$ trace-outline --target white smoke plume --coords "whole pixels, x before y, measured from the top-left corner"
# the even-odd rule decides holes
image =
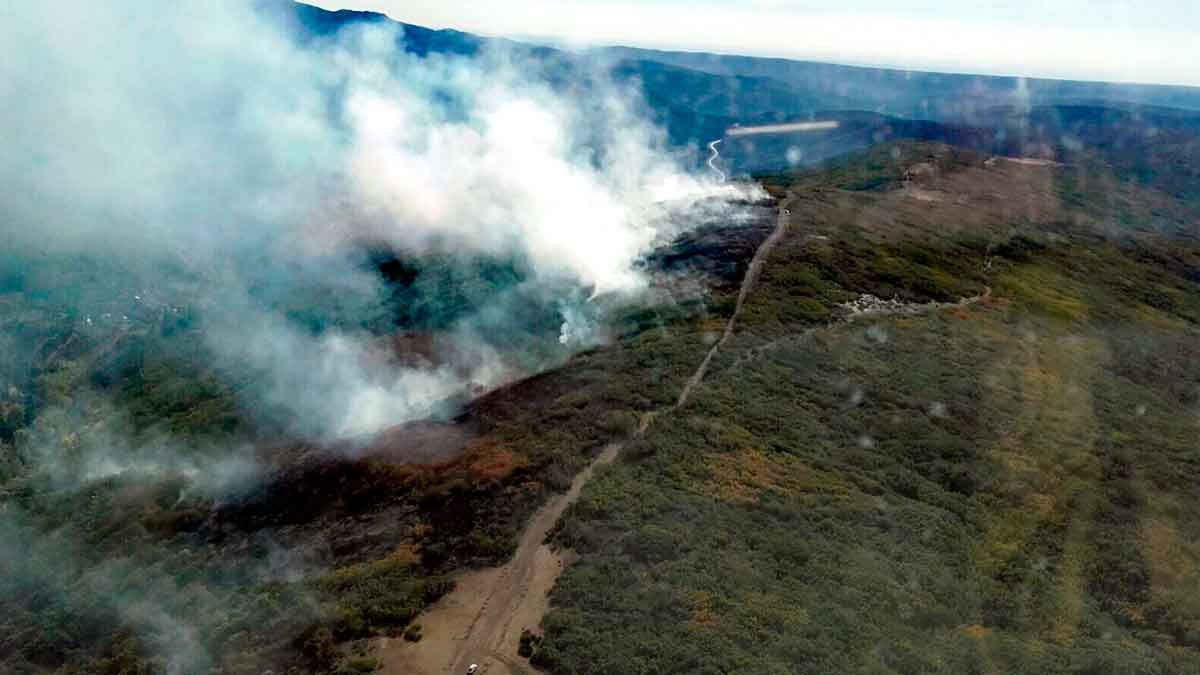
[[[535,331],[557,358],[598,341],[597,308],[607,298],[636,292],[647,284],[636,263],[655,243],[686,229],[690,213],[710,214],[738,191],[681,170],[659,131],[642,117],[636,96],[582,65],[552,85],[532,56],[497,50],[474,58],[408,55],[398,30],[380,25],[350,29],[329,38],[297,38],[288,23],[244,0],[64,0],[52,3],[9,3],[0,8],[0,184],[0,261],[54,277],[42,260],[102,259],[67,315],[84,339],[120,347],[159,330],[159,318],[196,314],[204,348],[194,358],[215,360],[218,371],[250,373],[256,383],[242,403],[284,419],[289,434],[322,441],[363,436],[437,412],[440,406],[536,369],[546,354],[516,354],[497,334]],[[164,427],[137,431],[123,412],[64,385],[63,403],[50,405],[21,433],[21,472],[35,464],[54,486],[89,485],[93,480],[182,478],[191,492],[213,498],[256,481],[259,468],[250,445],[190,447]],[[523,270],[519,283],[439,330],[447,345],[429,362],[404,361],[387,349],[377,320],[389,289],[361,260],[364,247],[453,260],[506,259]],[[175,591],[164,571],[163,582],[116,604],[121,616],[159,636],[169,672],[194,672],[209,659],[184,616],[207,609],[172,607]],[[126,597],[107,580],[142,577],[98,569],[78,584],[50,543],[0,547],[0,564],[41,546],[52,564],[27,566],[24,576],[48,575],[61,588],[84,587],[97,596]],[[528,325],[528,298],[559,313],[554,326]],[[0,533],[16,527],[19,513],[0,502]],[[120,310],[106,289],[129,282],[118,294],[132,309]],[[0,331],[0,343],[20,339]]]
[[[294,261],[303,273],[337,285],[367,306],[378,292],[378,283],[347,262],[341,252],[366,242],[416,254],[429,251],[517,258],[548,288],[586,287],[593,294],[634,291],[646,283],[633,264],[663,235],[678,229],[671,212],[700,197],[736,193],[681,171],[657,130],[639,116],[634,96],[593,73],[569,92],[546,83],[526,56],[498,51],[473,58],[409,55],[398,30],[380,25],[346,30],[332,39],[298,42],[282,21],[265,18],[249,4],[232,0],[183,0],[168,3],[71,1],[10,7],[0,14],[0,127],[9,143],[0,160],[2,242],[12,250],[100,252],[128,260],[178,263],[197,273],[214,321],[210,339],[217,356],[242,359],[267,379],[273,402],[331,435],[366,433],[427,414],[434,403],[469,385],[493,385],[510,371],[501,365],[379,370],[359,334],[333,330],[317,337],[299,330],[273,309],[246,299],[247,276]]]

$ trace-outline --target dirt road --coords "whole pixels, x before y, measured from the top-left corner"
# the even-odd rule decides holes
[[[389,675],[462,675],[470,664],[479,663],[481,671],[491,675],[520,673],[523,661],[516,653],[521,630],[537,628],[549,607],[549,594],[567,561],[543,543],[567,507],[575,501],[598,467],[612,463],[621,452],[622,443],[609,444],[593,462],[575,477],[567,493],[552,498],[532,516],[520,539],[514,557],[503,566],[469,572],[457,578],[455,589],[419,617],[424,637],[415,644],[398,639],[381,639],[376,646],[382,673]],[[677,401],[668,410],[682,407],[703,379],[713,358],[734,333],[736,323],[769,253],[785,234],[789,212],[782,207],[774,230],[756,252],[743,279],[735,307],[720,339],[710,348],[700,365],[683,387]],[[634,437],[644,434],[657,414],[644,415]]]
[[[707,161],[709,168],[718,175],[720,182],[724,183],[727,179],[726,175],[721,169],[716,166],[715,162],[719,157],[719,152],[716,146],[721,143],[723,139],[719,139],[709,143],[708,146],[712,154]]]
[[[733,335],[737,321],[742,313],[746,301],[761,272],[762,267],[770,252],[786,233],[787,222],[790,212],[787,208],[781,207],[776,226],[769,237],[761,244],[749,266],[740,288],[734,311],[726,325],[721,337],[711,348],[698,368],[685,384],[674,407],[679,408],[686,403],[694,388],[702,382],[713,359]]]
[[[380,641],[379,655],[383,663],[382,673],[403,674],[465,673],[470,663],[479,663],[485,672],[512,672],[505,662],[514,659],[521,629],[539,625],[548,593],[561,568],[562,559],[542,543],[568,506],[575,501],[598,467],[611,463],[620,452],[620,444],[609,444],[593,462],[575,477],[568,491],[551,499],[531,517],[520,539],[514,557],[502,567],[471,572],[457,579],[455,589],[420,618],[424,636],[420,643],[407,643],[397,640]]]

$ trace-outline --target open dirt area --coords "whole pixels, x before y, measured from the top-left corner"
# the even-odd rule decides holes
[[[379,640],[378,651],[383,666],[380,672],[392,675],[431,675],[445,673],[465,673],[469,664],[476,663],[487,673],[513,673],[512,664],[519,658],[516,652],[521,631],[527,628],[535,630],[548,607],[548,595],[561,571],[564,559],[543,543],[566,508],[578,498],[579,493],[598,467],[611,463],[620,452],[620,444],[611,444],[586,469],[576,476],[568,492],[549,501],[534,514],[521,537],[516,554],[503,566],[472,571],[457,578],[455,589],[420,617],[423,639],[414,643],[395,638]]]

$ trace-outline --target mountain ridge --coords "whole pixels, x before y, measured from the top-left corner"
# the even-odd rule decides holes
[[[471,53],[488,43],[504,43],[544,54],[573,55],[595,55],[617,61],[646,61],[712,75],[768,78],[794,87],[813,88],[815,83],[826,98],[819,109],[846,109],[832,104],[840,95],[837,90],[874,88],[876,95],[854,99],[854,108],[909,117],[937,119],[966,118],[977,109],[1016,97],[1033,104],[1065,103],[1089,98],[1114,102],[1158,105],[1200,111],[1200,86],[1114,82],[976,74],[855,65],[777,57],[750,56],[618,46],[598,46],[575,51],[506,38],[484,37],[450,28],[431,29],[375,12],[340,10],[333,12],[297,1],[297,12],[308,26],[330,31],[350,23],[388,21],[404,27],[416,40],[417,50]],[[921,99],[932,89],[954,88],[961,99],[944,106],[923,107]],[[972,99],[995,99],[992,103],[968,104],[965,98],[969,87]]]

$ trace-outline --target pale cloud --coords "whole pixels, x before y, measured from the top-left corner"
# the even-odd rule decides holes
[[[1192,39],[1200,25],[1200,12],[1195,3],[1160,0],[1137,2],[1118,0],[1043,2],[954,2],[923,0],[899,3],[871,0],[850,6],[807,0],[744,0],[727,2],[664,0],[605,2],[598,0],[507,0],[503,3],[460,0],[318,0],[326,8],[350,7],[384,12],[398,20],[436,27],[450,27],[489,35],[538,36],[577,45],[614,44],[772,56],[919,69],[1079,79],[1200,85],[1200,42]]]

